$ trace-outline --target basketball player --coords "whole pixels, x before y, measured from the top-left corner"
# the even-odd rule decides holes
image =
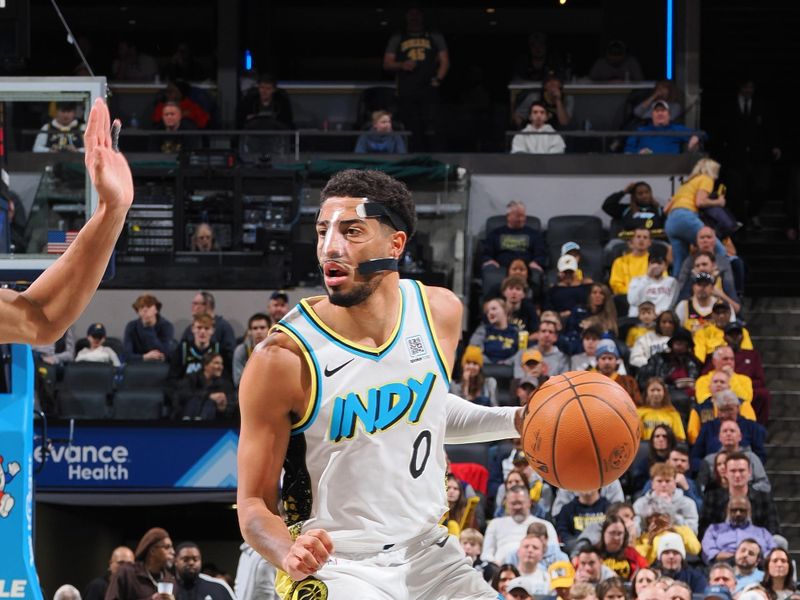
[[[37,345],[52,343],[61,337],[65,331],[81,314],[91,299],[107,266],[115,244],[125,222],[126,215],[133,198],[133,185],[131,173],[126,160],[112,145],[110,115],[103,99],[97,99],[90,113],[84,138],[86,167],[99,196],[98,207],[68,249],[56,262],[43,272],[25,292],[20,293],[5,289],[0,291],[0,343],[16,342]]]
[[[279,322],[247,363],[240,388],[242,421],[238,465],[238,512],[244,540],[280,569],[276,587],[283,598],[431,600],[437,598],[494,600],[498,598],[439,522],[446,510],[444,443],[518,437],[523,409],[481,407],[447,394],[450,370],[460,335],[462,306],[453,292],[398,278],[397,263],[417,223],[413,202],[404,184],[376,171],[344,171],[332,177],[324,189],[317,219],[317,252],[328,296],[305,299]],[[281,494],[287,523],[277,513]]]

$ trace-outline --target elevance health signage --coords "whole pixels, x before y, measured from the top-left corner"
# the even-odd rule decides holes
[[[44,467],[35,477],[36,489],[107,490],[135,489],[151,491],[193,488],[232,490],[237,486],[236,459],[238,443],[238,430],[230,427],[205,427],[192,423],[185,426],[163,427],[157,425],[135,426],[100,424],[86,424],[77,421],[70,440],[70,429],[65,426],[48,426],[47,436],[51,440]],[[44,453],[40,445],[36,445],[34,452],[34,466],[39,467]]]

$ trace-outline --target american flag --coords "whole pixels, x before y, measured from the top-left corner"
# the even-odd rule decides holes
[[[78,231],[49,230],[47,238],[47,254],[63,254],[78,235]]]

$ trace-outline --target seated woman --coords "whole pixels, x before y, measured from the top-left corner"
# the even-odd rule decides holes
[[[459,380],[453,379],[450,386],[450,392],[474,403],[486,406],[497,406],[497,381],[492,377],[486,377],[482,371],[484,361],[481,348],[474,346],[467,346],[461,360],[461,376]]]
[[[677,440],[686,441],[686,436],[680,415],[672,404],[667,386],[663,380],[657,377],[652,377],[647,381],[645,386],[644,405],[637,408],[642,427],[641,440],[650,440],[656,425],[666,425],[671,428]]]
[[[597,326],[601,331],[604,338],[616,340],[618,334],[617,319],[617,313],[612,294],[608,286],[602,283],[594,283],[589,286],[585,304],[576,306],[572,311],[566,323],[563,335],[569,342],[570,354],[576,354],[582,351],[581,332],[589,326]]]
[[[359,135],[354,153],[372,153],[405,154],[407,151],[405,140],[402,136],[393,133],[392,116],[388,111],[382,110],[372,112],[372,126],[369,132]]]
[[[194,252],[208,252],[219,249],[216,244],[212,227],[206,223],[201,223],[196,226],[192,235],[190,249]]]
[[[457,536],[460,535],[461,531],[468,528],[475,528],[475,508],[480,500],[479,496],[466,497],[464,486],[453,474],[448,474],[446,478],[446,491],[449,510],[446,519],[446,525],[450,534]]]
[[[544,482],[538,474],[530,468],[526,461],[518,461],[514,459],[514,469],[510,471],[503,485],[499,487],[495,501],[495,517],[501,517],[507,515],[505,503],[506,492],[515,486],[523,486],[530,490],[531,504],[531,515],[541,518],[546,518],[546,512],[538,503],[541,497]]]

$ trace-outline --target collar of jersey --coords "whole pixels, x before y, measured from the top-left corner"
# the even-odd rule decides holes
[[[314,297],[301,300],[298,307],[304,318],[321,334],[337,345],[353,353],[366,358],[377,359],[388,353],[395,344],[398,338],[404,322],[406,301],[404,288],[400,286],[401,297],[400,301],[399,314],[394,327],[386,342],[378,347],[371,347],[356,343],[340,335],[324,323],[310,305],[309,301],[320,297]]]

